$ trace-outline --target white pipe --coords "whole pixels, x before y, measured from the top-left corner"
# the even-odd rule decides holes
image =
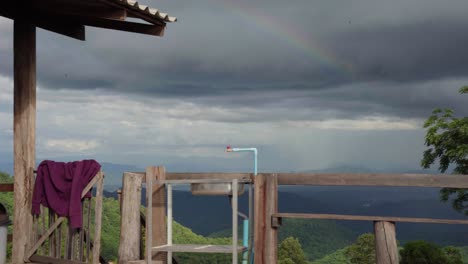
[[[246,257],[250,259],[249,263],[253,263],[253,242],[254,238],[253,229],[254,229],[253,224],[253,219],[254,215],[253,208],[253,186],[252,182],[249,186],[249,234],[250,232],[249,237],[247,254],[243,256],[243,260],[244,258],[243,264],[245,264]],[[258,172],[258,152],[257,148],[231,148],[231,146],[228,146],[226,150],[228,152],[253,152],[254,154],[254,176],[257,176]]]
[[[173,215],[172,217],[173,203],[172,185],[167,183],[167,195],[168,199],[167,204],[168,202],[167,221],[168,232],[167,237],[167,243],[169,247],[167,254],[167,262],[168,264],[172,264],[172,250],[169,246],[172,246],[172,236],[173,228],[172,223]]]
[[[238,208],[238,179],[233,179],[232,184],[232,190],[233,194],[232,203],[232,220],[233,224],[232,231],[232,239],[233,237],[232,246],[233,244],[232,253],[232,263],[234,264],[238,264],[238,249],[237,251],[238,245],[238,214],[237,216]]]

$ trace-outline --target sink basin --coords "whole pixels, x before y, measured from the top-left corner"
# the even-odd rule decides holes
[[[191,191],[193,195],[233,195],[232,190],[232,183],[192,183],[191,186]],[[238,186],[238,195],[242,195],[243,194],[245,190],[244,185],[243,183],[239,183]]]

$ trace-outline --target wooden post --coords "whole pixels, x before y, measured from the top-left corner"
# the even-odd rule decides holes
[[[119,250],[119,264],[127,263],[127,261],[140,260],[140,240],[141,232],[140,217],[141,191],[143,179],[142,174],[124,173],[123,180],[122,200],[121,223],[120,241]]]
[[[103,197],[103,188],[104,174],[100,171],[96,177],[99,177],[96,188],[95,207],[95,231],[93,247],[93,262],[91,263],[99,263],[100,256],[101,236],[102,213],[103,207],[102,209]],[[82,250],[81,248],[80,251]]]
[[[154,184],[152,190],[153,188],[152,203],[152,231],[153,247],[167,244],[167,234],[166,211],[166,199],[165,184]],[[147,169],[147,173],[150,172],[155,176],[157,181],[164,181],[166,178],[166,174],[165,169],[162,165],[157,167],[151,167]],[[167,263],[167,252],[158,252],[153,255],[153,260],[157,260],[162,262],[163,264]]]
[[[254,228],[255,235],[254,240],[254,264],[264,264],[277,263],[278,229],[272,226],[272,214],[277,213],[278,209],[278,183],[276,174],[267,175],[263,174],[258,174],[255,179],[255,195],[254,199],[255,205],[255,211],[254,215],[255,219]]]
[[[399,257],[396,238],[395,222],[377,221],[374,224],[375,239],[376,253],[376,264],[399,264]]]
[[[32,216],[31,212],[34,178],[33,171],[35,167],[35,144],[36,122],[36,30],[35,26],[20,20],[15,20],[14,25],[14,205],[14,215],[13,232],[14,236],[12,260],[13,263],[24,263],[25,254],[27,249],[31,246],[32,240]]]

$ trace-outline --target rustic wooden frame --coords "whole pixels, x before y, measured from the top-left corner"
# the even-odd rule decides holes
[[[90,190],[96,185],[95,206],[94,211],[95,217],[94,236],[91,263],[100,263],[100,244],[102,216],[103,185],[104,175],[103,171],[99,171],[88,184],[81,193],[82,200]],[[44,263],[88,263],[87,261],[83,262],[57,258],[50,256],[41,256],[36,253],[40,247],[44,244],[47,239],[54,235],[55,237],[55,231],[64,223],[67,218],[65,217],[60,217],[52,223],[49,219],[49,228],[42,234],[27,252],[25,256],[25,262]],[[82,251],[84,247],[83,240],[86,240],[87,245],[88,259],[90,255],[90,239],[83,236],[84,230],[81,230],[80,235],[80,259],[82,259]],[[60,241],[57,245],[55,238],[53,243],[49,244],[49,250],[55,250],[56,248],[60,248]],[[73,247],[67,242],[67,257],[71,254],[70,249]],[[41,214],[43,218],[42,224],[45,225],[44,217],[45,213],[44,209]],[[88,228],[90,221],[89,223],[91,217],[88,214]],[[49,217],[54,214],[49,211]],[[91,204],[89,200],[88,207]],[[59,235],[62,235],[59,230]],[[89,209],[88,213],[90,213]],[[70,235],[69,239],[71,239]]]

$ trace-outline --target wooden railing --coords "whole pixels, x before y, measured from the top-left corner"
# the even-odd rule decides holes
[[[377,264],[398,263],[398,252],[396,236],[395,222],[427,223],[438,224],[468,224],[468,220],[396,217],[325,214],[303,214],[283,212],[278,212],[278,185],[339,186],[374,186],[415,187],[431,187],[468,188],[468,176],[464,175],[400,174],[378,174],[368,173],[364,174],[286,173],[265,173],[254,176],[248,173],[172,173],[166,172],[158,174],[160,180],[176,180],[187,181],[201,179],[234,179],[245,180],[250,179],[254,184],[254,256],[255,264],[268,264],[277,263],[278,231],[284,218],[327,219],[333,220],[370,221],[374,222],[374,227],[376,246],[376,256]],[[165,237],[160,237],[165,229],[165,221],[161,221],[165,210],[165,202],[164,189],[161,184],[153,186],[153,208],[157,207],[158,212],[152,220],[153,236],[153,245],[158,244]],[[145,173],[126,173],[124,177],[124,191],[126,182],[134,181],[136,174],[139,181],[135,184],[140,187],[147,175]],[[151,167],[146,171],[157,170],[164,172],[164,167]],[[139,240],[126,241],[121,246],[121,250],[132,241],[135,243]],[[132,211],[136,222],[139,216],[137,211]],[[122,220],[127,218],[122,211]],[[133,255],[139,254],[136,248]],[[139,199],[139,195],[131,194]],[[120,255],[126,257],[123,251]]]
[[[4,184],[0,184],[0,193],[3,192],[13,192],[14,190],[14,184],[12,183],[2,183]],[[12,234],[8,234],[7,239],[8,242],[12,242]]]

